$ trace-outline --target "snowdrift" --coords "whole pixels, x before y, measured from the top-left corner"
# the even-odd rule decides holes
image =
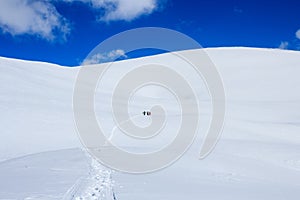
[[[133,66],[138,65],[149,59],[154,62],[165,62],[187,76],[198,95],[203,123],[200,127],[198,136],[191,149],[180,160],[170,167],[156,173],[137,176],[113,172],[114,190],[118,200],[127,199],[232,199],[298,199],[300,192],[300,60],[300,52],[271,49],[241,48],[212,48],[205,50],[217,67],[222,77],[226,91],[227,105],[226,121],[222,135],[214,151],[205,160],[197,160],[197,154],[209,122],[211,112],[208,93],[202,80],[187,69],[183,69],[170,54],[165,54],[117,62],[109,72],[107,78],[103,80],[108,86],[97,91],[95,96],[98,119],[108,131],[114,129],[113,121],[110,116],[109,97],[111,89],[109,84]],[[0,118],[1,122],[0,145],[0,199],[62,199],[76,181],[88,173],[88,162],[85,155],[78,149],[82,146],[76,132],[72,108],[72,96],[77,74],[80,67],[65,67],[47,63],[27,61],[5,58],[0,58]],[[156,88],[149,88],[140,92],[135,100],[136,104],[132,105],[132,112],[140,112],[152,102],[168,102],[170,112],[175,113],[177,108],[168,95]],[[114,138],[116,144],[123,144],[126,139],[117,132]],[[176,119],[170,118],[169,126],[176,128]]]

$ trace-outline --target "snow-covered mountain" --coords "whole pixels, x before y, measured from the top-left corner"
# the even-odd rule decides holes
[[[95,96],[97,117],[109,133],[116,127],[111,117],[108,99],[114,82],[125,72],[136,66],[148,61],[168,64],[188,78],[197,93],[203,124],[200,125],[199,134],[191,149],[177,162],[168,168],[151,174],[133,175],[116,172],[112,173],[114,197],[119,200],[138,199],[207,199],[211,200],[220,199],[273,199],[298,199],[300,195],[300,67],[300,52],[272,49],[242,48],[212,48],[205,49],[219,71],[224,83],[227,101],[226,121],[221,138],[213,152],[204,160],[197,159],[204,133],[209,124],[211,110],[209,98],[204,82],[193,74],[190,70],[185,68],[170,54],[164,54],[114,63],[103,80],[107,88],[98,88]],[[4,58],[0,58],[0,118],[1,122],[0,145],[0,199],[69,199],[85,186],[78,182],[90,174],[89,160],[80,149],[81,145],[77,135],[73,116],[72,103],[74,84],[80,67],[65,67],[52,64]],[[157,88],[147,88],[138,94],[130,108],[133,113],[141,111],[153,101],[167,103],[171,113],[175,113],[177,108],[174,100]],[[117,132],[113,139],[116,144],[130,144],[140,146],[134,142],[130,143]],[[176,128],[176,117],[170,117],[169,126]],[[97,182],[94,182],[92,190],[97,188]],[[172,135],[172,129],[168,132]]]

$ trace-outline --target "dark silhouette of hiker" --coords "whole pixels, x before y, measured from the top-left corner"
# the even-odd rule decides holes
[[[143,111],[142,113],[145,117],[146,115],[149,116],[151,115],[151,112],[149,111]]]

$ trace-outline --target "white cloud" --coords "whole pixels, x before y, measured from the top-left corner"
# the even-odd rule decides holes
[[[98,64],[101,63],[109,62],[113,61],[118,58],[127,58],[126,54],[125,54],[124,50],[118,49],[117,50],[113,50],[109,52],[105,53],[100,53],[96,54],[89,58],[83,61],[82,65]]]
[[[0,30],[13,35],[17,35],[26,34],[37,35],[48,40],[52,40],[61,35],[64,39],[70,32],[70,28],[67,21],[56,9],[53,3],[63,1],[68,3],[81,2],[86,5],[89,5],[95,12],[99,21],[107,22],[120,20],[129,21],[136,19],[142,15],[146,15],[151,13],[157,9],[157,0],[0,0]]]
[[[289,45],[289,43],[290,42],[285,41],[281,42],[281,43],[278,48],[281,49],[287,49]]]
[[[140,16],[140,15],[149,14],[153,12],[155,10],[156,6],[156,2],[153,0],[143,0],[133,1],[135,2],[128,0],[118,0],[114,7],[110,7],[113,9],[108,9],[106,13],[103,17],[100,18],[100,20],[105,21],[121,20],[120,19],[128,21],[132,20]]]
[[[120,20],[129,21],[133,20],[141,16],[141,15],[145,15],[150,14],[157,9],[157,0],[63,0],[66,2],[70,2],[79,1],[90,5],[92,8],[97,9],[102,9],[104,10],[104,14],[99,16],[99,20],[107,22]]]
[[[300,39],[300,29],[295,33],[297,38]]]
[[[65,18],[60,15],[52,4],[47,1],[16,0],[0,0],[0,27],[3,32],[7,32],[13,35],[28,34],[33,34],[49,40],[53,40],[58,33],[64,37],[69,33],[69,28]]]

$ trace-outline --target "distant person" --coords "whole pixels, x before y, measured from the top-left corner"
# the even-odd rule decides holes
[[[142,113],[145,117],[146,115],[149,116],[151,115],[151,112],[149,111],[143,111]]]

